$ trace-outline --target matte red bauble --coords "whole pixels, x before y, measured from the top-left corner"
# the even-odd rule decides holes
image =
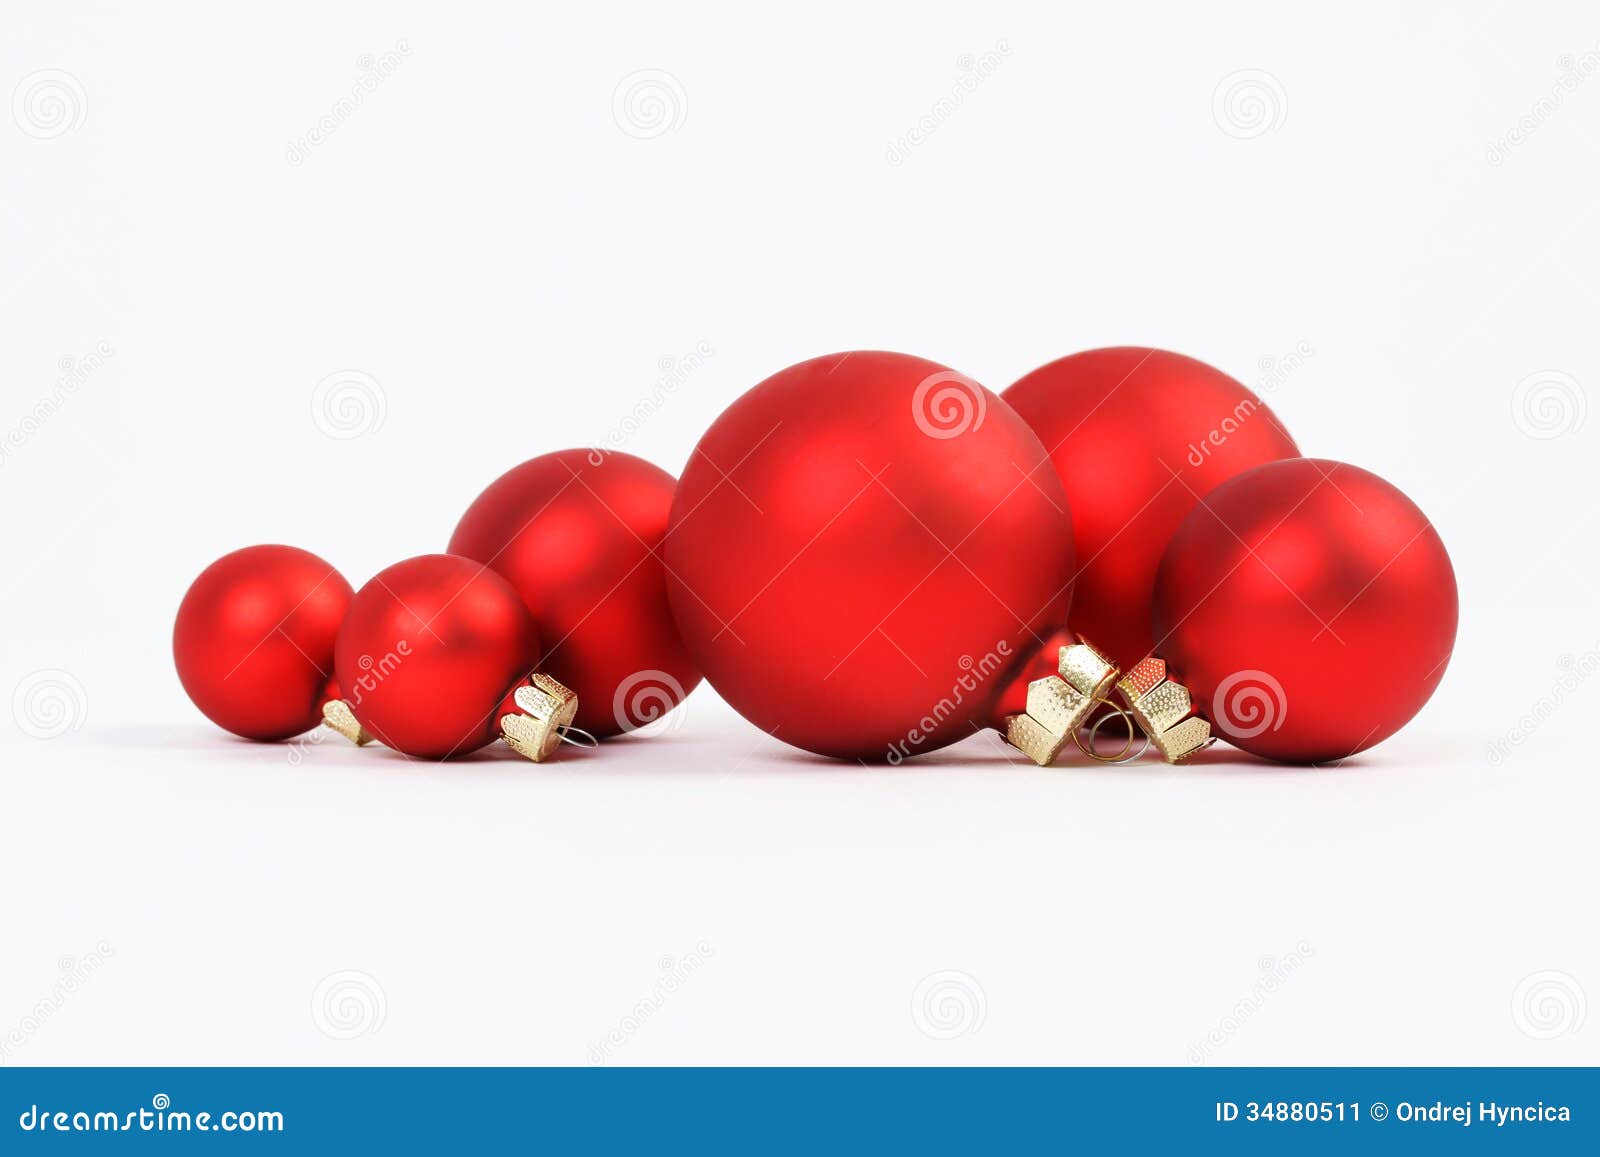
[[[179,678],[190,699],[214,723],[238,735],[257,740],[282,740],[299,734],[321,723],[321,705],[338,690],[330,685],[334,669],[334,641],[353,594],[350,584],[328,562],[306,551],[286,545],[256,545],[225,555],[203,571],[189,588],[179,608],[173,633],[173,652]]]
[[[1032,427],[1050,454],[1070,502],[1079,560],[1070,626],[1126,670],[1151,651],[1150,612],[1155,573],[1171,535],[1201,497],[1246,468],[1299,454],[1295,443],[1262,401],[1233,378],[1199,361],[1168,351],[1138,347],[1096,349],[1062,358],[1026,375],[1002,395]]]
[[[416,757],[442,758],[474,751],[501,736],[501,717],[519,712],[512,698],[539,662],[540,646],[535,622],[515,590],[494,572],[470,560],[450,555],[426,555],[400,562],[379,573],[356,593],[337,639],[336,658],[344,702],[364,730],[391,748]]]
[[[496,479],[469,507],[450,540],[449,551],[486,564],[512,584],[532,613],[548,650],[542,667],[581,696],[575,725],[601,738],[649,723],[679,703],[701,679],[673,623],[660,551],[676,483],[666,471],[630,454],[592,450],[566,450],[533,458]]]
[[[1001,721],[1006,691],[1050,635],[1064,624],[1071,595],[1072,537],[1065,496],[1036,436],[1006,404],[972,380],[936,363],[898,353],[854,352],[820,357],[785,369],[750,390],[723,413],[698,444],[678,486],[665,548],[671,604],[692,657],[724,698],[750,721],[796,747],[831,756],[883,760],[934,750]]]
[[[1327,460],[1292,459],[1259,466],[1218,487],[1178,528],[1161,562],[1154,595],[1155,652],[1165,660],[1220,736],[1245,751],[1293,763],[1339,760],[1392,736],[1423,707],[1441,679],[1456,639],[1458,604],[1453,568],[1439,536],[1422,512],[1394,486],[1363,469]]]

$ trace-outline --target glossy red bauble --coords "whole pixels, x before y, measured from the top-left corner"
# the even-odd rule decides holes
[[[542,455],[516,467],[492,483],[470,506],[450,539],[449,552],[485,563],[514,586],[534,616],[546,651],[542,668],[580,696],[576,726],[602,738],[646,724],[678,704],[701,678],[678,634],[668,600],[665,573],[659,555],[675,488],[673,476],[642,459],[620,452],[569,450]]]
[[[1065,618],[1071,595],[1072,537],[1066,499],[1036,436],[1006,404],[970,379],[934,362],[897,353],[857,352],[820,357],[785,369],[747,392],[721,415],[697,446],[679,484],[665,547],[671,603],[690,652],[711,683],[745,718],[789,744],[829,756],[892,761],[945,746],[995,722],[1002,691]]]
[[[1079,569],[1070,625],[1125,670],[1151,651],[1150,608],[1156,570],[1172,533],[1201,497],[1241,471],[1268,461],[1298,455],[1296,445],[1266,405],[1239,382],[1202,362],[1171,352],[1140,347],[1096,349],[1063,358],[1030,372],[1002,395],[1033,428],[1049,452],[1066,491],[1072,512]]]
[[[344,700],[363,728],[385,745],[412,756],[438,759],[471,752],[499,737],[501,716],[517,710],[510,696],[540,662],[540,644],[535,622],[515,590],[494,572],[473,561],[450,555],[426,555],[400,562],[379,573],[356,593],[338,637],[335,656]]]
[[[1155,652],[1166,660],[1221,737],[1247,751],[1280,761],[1319,762],[1341,759],[1390,737],[1422,708],[1439,682],[1452,651],[1457,625],[1457,590],[1450,560],[1436,531],[1418,508],[1390,483],[1360,468],[1326,460],[1294,459],[1259,466],[1218,487],[1177,529],[1160,567],[1154,597]]]
[[[180,681],[194,704],[214,723],[238,735],[257,740],[282,740],[304,732],[321,723],[321,704],[338,693],[330,684],[334,670],[334,641],[353,594],[351,586],[332,565],[305,550],[283,545],[258,545],[237,550],[217,560],[197,577],[180,604],[173,633],[173,653]]]

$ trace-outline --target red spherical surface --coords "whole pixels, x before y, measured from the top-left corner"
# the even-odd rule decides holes
[[[450,540],[449,551],[487,564],[514,586],[532,612],[547,650],[542,668],[579,695],[576,726],[602,738],[644,725],[676,706],[701,679],[673,622],[660,551],[676,483],[670,474],[639,458],[619,452],[566,450],[531,459],[498,478],[470,505]]]
[[[238,735],[257,740],[284,740],[318,725],[334,671],[334,641],[353,594],[351,586],[333,566],[307,551],[284,545],[258,545],[237,550],[217,560],[197,577],[180,604],[173,633],[173,653],[180,681],[194,704],[214,723]]]
[[[1294,442],[1265,404],[1233,378],[1199,361],[1174,353],[1139,346],[1087,351],[1051,362],[1020,379],[1002,395],[1034,429],[1048,450],[1069,498],[1080,561],[1070,626],[1125,670],[1147,655],[1151,649],[1150,610],[1155,573],[1171,535],[1201,497],[1246,468],[1299,454]]]
[[[1221,486],[1178,527],[1158,571],[1154,603],[1155,652],[1166,660],[1221,737],[1254,754],[1283,761],[1322,762],[1347,757],[1389,737],[1417,713],[1435,690],[1451,654],[1457,626],[1457,591],[1452,566],[1440,538],[1422,512],[1395,487],[1365,470],[1332,461],[1296,458],[1256,467]]]
[[[993,723],[1002,692],[1051,632],[1063,625],[1071,595],[1072,539],[1066,500],[1036,436],[1008,406],[975,382],[936,363],[897,353],[855,352],[822,357],[790,367],[753,388],[724,412],[698,444],[678,486],[665,548],[672,605],[690,652],[713,685],[745,718],[794,746],[836,757],[890,759],[937,749]]]
[[[355,595],[337,640],[336,657],[343,698],[363,728],[386,745],[413,757],[442,758],[471,752],[499,737],[501,716],[516,710],[510,695],[538,664],[541,651],[535,622],[515,590],[494,572],[473,561],[450,555],[426,555],[400,562],[379,573]]]

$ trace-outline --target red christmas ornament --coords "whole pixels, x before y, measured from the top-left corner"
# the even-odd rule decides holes
[[[337,639],[336,657],[345,708],[360,730],[342,712],[329,714],[329,723],[360,743],[368,735],[407,755],[437,759],[469,753],[503,736],[526,755],[519,742],[532,723],[543,726],[533,745],[546,753],[558,740],[555,733],[572,719],[561,703],[545,704],[544,698],[561,698],[545,684],[530,686],[528,678],[540,659],[540,645],[535,622],[515,590],[494,572],[470,560],[450,555],[426,555],[400,562],[379,573],[355,595]]]
[[[984,726],[1000,724],[1044,639],[1063,625],[1070,600],[1073,553],[1068,503],[1035,435],[1007,405],[972,380],[936,363],[899,353],[855,352],[821,357],[790,367],[756,386],[727,409],[699,442],[678,486],[665,548],[671,603],[691,655],[723,697],[751,722],[795,746],[832,757],[893,760],[943,747]]]
[[[1394,486],[1364,470],[1329,460],[1292,459],[1259,466],[1218,487],[1176,530],[1158,572],[1154,601],[1155,650],[1220,736],[1242,749],[1277,761],[1318,762],[1341,759],[1391,736],[1422,708],[1441,679],[1452,651],[1457,625],[1457,591],[1451,562],[1436,531],[1418,508]]]
[[[335,568],[312,553],[286,545],[256,545],[227,554],[205,569],[189,588],[179,608],[173,634],[173,653],[180,681],[192,701],[212,722],[242,737],[259,740],[283,740],[306,731],[321,722],[321,705],[339,691],[332,685],[335,638],[353,594],[351,586]]]
[[[1298,448],[1272,412],[1245,386],[1206,364],[1175,353],[1140,346],[1092,350],[1060,359],[1025,375],[1002,395],[1033,428],[1050,454],[1070,502],[1079,560],[1071,626],[1126,670],[1151,651],[1150,606],[1156,570],[1171,535],[1200,499],[1238,472],[1269,461],[1298,455]]]
[[[450,540],[449,551],[488,565],[515,588],[536,619],[541,639],[549,646],[543,669],[582,695],[575,725],[601,738],[649,723],[678,704],[701,679],[673,623],[659,547],[665,534],[675,486],[673,476],[640,458],[618,452],[566,450],[533,458],[496,479],[469,507]]]

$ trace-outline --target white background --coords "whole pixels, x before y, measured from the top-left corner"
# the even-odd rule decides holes
[[[1600,374],[1596,350],[1600,21],[1592,4],[1354,4],[1314,15],[1274,5],[859,4],[762,13],[731,5],[481,6],[11,5],[0,57],[0,386],[3,627],[0,631],[0,1039],[5,1063],[573,1063],[617,1031],[610,1062],[1186,1063],[1209,1032],[1208,1063],[1599,1063],[1593,714],[1600,701],[1592,481],[1600,421],[1582,419]],[[285,750],[229,740],[192,710],[171,670],[171,618],[190,579],[218,554],[253,541],[292,541],[331,559],[357,585],[389,561],[442,547],[465,504],[499,472],[537,452],[604,441],[662,375],[702,342],[714,352],[624,445],[678,473],[698,435],[738,393],[793,360],[850,347],[905,349],[959,367],[997,390],[1045,360],[1098,344],[1160,344],[1252,381],[1302,343],[1313,352],[1269,397],[1305,451],[1377,470],[1429,512],[1454,557],[1462,594],[1458,649],[1434,701],[1400,737],[1334,771],[1273,768],[1215,750],[1192,768],[1019,768],[982,738],[896,770],[818,764],[765,740],[701,687],[665,734],[533,769],[506,750],[445,767],[321,743],[293,767]],[[382,400],[343,430],[316,408],[318,382],[341,369],[370,375]],[[400,64],[293,165],[287,155],[388,51]],[[41,423],[29,417],[102,342],[113,352]],[[667,103],[659,122],[613,98],[640,69]],[[930,113],[985,52],[1000,61],[948,117]],[[42,677],[65,689],[53,722],[25,704]],[[41,74],[65,105],[33,112],[15,97]],[[933,130],[894,165],[889,147],[932,114]],[[1241,70],[1254,110],[1217,98]],[[665,957],[687,978],[654,1002]],[[1255,1001],[1266,958],[1289,978]]]

